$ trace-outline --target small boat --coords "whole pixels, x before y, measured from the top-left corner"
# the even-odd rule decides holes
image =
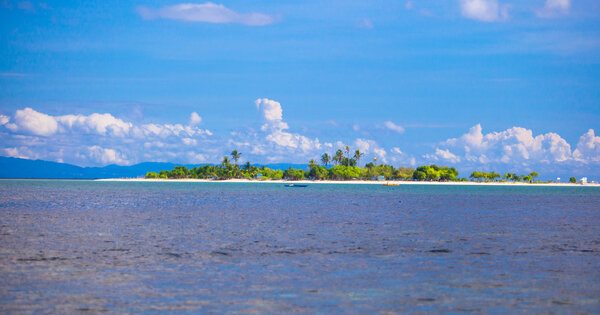
[[[288,187],[306,187],[309,185],[303,184],[286,184],[283,186]]]
[[[398,186],[401,184],[397,183],[388,183],[390,182],[382,184],[384,186]]]

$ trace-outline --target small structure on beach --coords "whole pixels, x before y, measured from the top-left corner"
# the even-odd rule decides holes
[[[580,184],[584,185],[588,183],[588,181],[587,177],[582,177],[580,180]]]
[[[262,179],[263,177],[263,175],[259,173],[260,174],[257,174],[255,178],[258,179]]]

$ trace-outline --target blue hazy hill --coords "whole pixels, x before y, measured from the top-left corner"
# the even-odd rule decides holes
[[[113,178],[131,178],[142,177],[148,172],[158,172],[162,170],[170,170],[179,165],[184,165],[189,168],[195,167],[200,165],[181,164],[161,162],[146,162],[128,166],[109,165],[102,167],[84,167],[63,163],[39,160],[33,160],[5,157],[0,157],[0,178],[46,179],[90,179]],[[268,164],[264,166],[274,169],[286,169],[290,167],[297,168],[306,169],[307,164],[292,164],[281,163],[277,164]]]

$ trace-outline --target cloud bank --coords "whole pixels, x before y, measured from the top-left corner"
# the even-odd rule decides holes
[[[382,132],[381,126],[374,129],[387,139],[390,148],[377,143],[378,135],[366,133],[361,137],[344,142],[339,139],[327,139],[323,143],[315,135],[315,131],[308,128],[292,129],[285,119],[282,104],[272,99],[260,98],[254,101],[257,116],[256,125],[240,127],[226,135],[214,135],[212,131],[202,128],[204,121],[197,112],[191,112],[187,124],[136,123],[116,117],[109,113],[50,115],[27,107],[16,111],[11,115],[0,115],[0,155],[23,158],[49,160],[87,166],[114,164],[125,165],[149,161],[185,163],[218,163],[223,156],[236,149],[243,153],[242,160],[261,163],[280,162],[305,163],[311,159],[319,159],[322,153],[326,152],[332,155],[347,144],[354,150],[358,149],[364,153],[361,165],[376,158],[378,162],[391,163],[396,166],[413,166],[432,163],[455,166],[462,171],[477,169],[519,172],[533,170],[549,173],[579,171],[582,175],[597,170],[600,165],[600,139],[591,128],[572,146],[558,134],[551,132],[535,135],[532,130],[521,127],[512,127],[502,131],[484,133],[481,125],[477,124],[459,137],[446,140],[429,149],[418,158],[394,145],[395,140],[389,138],[389,132]],[[382,124],[400,137],[404,135],[405,129],[389,120]]]
[[[495,22],[504,20],[508,19],[509,15],[508,13],[510,6],[501,4],[496,0],[460,0],[459,2],[461,10],[462,15],[467,18],[481,21],[486,22]]]
[[[594,130],[590,129],[587,133],[581,136],[575,150],[571,152],[571,145],[559,135],[551,132],[534,136],[532,130],[520,127],[513,127],[503,131],[483,134],[481,124],[472,127],[468,132],[457,138],[448,139],[435,149],[434,153],[423,155],[424,160],[435,162],[442,162],[461,165],[467,168],[515,167],[522,170],[528,170],[534,168],[574,168],[591,164],[600,164],[600,137],[595,136]]]
[[[146,160],[166,161],[179,158],[189,161],[188,152],[183,152],[182,147],[207,141],[212,135],[212,131],[196,126],[202,122],[200,116],[195,112],[191,114],[189,125],[175,124],[136,124],[119,119],[108,113],[94,113],[90,115],[73,114],[58,116],[54,116],[39,112],[30,107],[15,111],[14,117],[0,116],[0,123],[11,134],[0,133],[4,147],[0,150],[7,156],[34,159],[40,158],[61,161],[67,160],[78,165],[100,165],[113,164],[126,165]]]
[[[145,19],[164,19],[179,20],[189,22],[220,23],[236,23],[251,26],[262,26],[275,23],[276,19],[271,15],[260,13],[239,13],[228,8],[223,5],[210,2],[200,4],[185,3],[157,8],[152,8],[141,6],[137,8],[137,12]]]

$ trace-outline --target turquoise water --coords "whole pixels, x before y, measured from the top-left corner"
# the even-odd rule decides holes
[[[286,188],[279,184],[192,183],[142,183],[71,181],[0,181],[0,312],[59,313],[98,312],[156,313],[161,312],[249,313],[488,312],[515,312],[600,313],[600,189],[585,187],[410,186],[386,187],[375,185],[310,185],[306,188]]]

